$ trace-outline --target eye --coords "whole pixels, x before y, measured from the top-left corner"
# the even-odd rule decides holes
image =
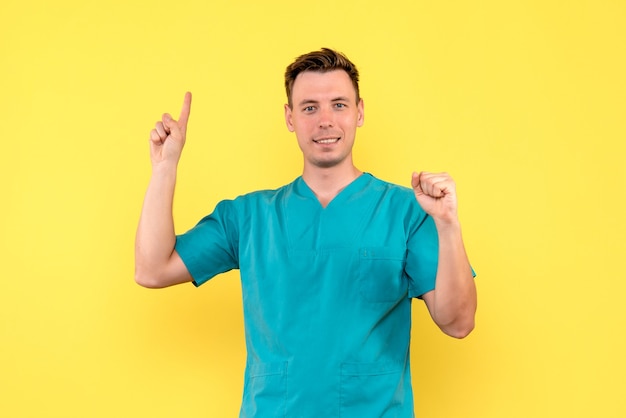
[[[346,107],[347,106],[343,103],[335,103],[335,107],[339,109],[342,109]]]
[[[303,111],[309,113],[314,111],[315,109],[315,107],[313,106],[308,106],[304,107]]]

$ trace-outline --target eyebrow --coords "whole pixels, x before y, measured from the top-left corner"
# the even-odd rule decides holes
[[[311,99],[306,99],[298,103],[299,106],[302,106],[312,104],[317,104],[318,102],[318,101]]]
[[[299,106],[301,106],[313,104],[317,104],[320,102],[319,101],[311,99],[305,99],[299,103]],[[349,102],[350,98],[349,100],[348,98],[343,96],[339,96],[331,100],[331,102]]]

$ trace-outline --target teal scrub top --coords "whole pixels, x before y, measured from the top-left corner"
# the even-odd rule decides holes
[[[276,190],[255,192],[219,203],[212,214],[201,220],[193,229],[177,237],[176,249],[198,286],[220,273],[239,268],[242,287],[247,355],[240,417],[413,417],[413,403],[409,359],[411,299],[434,289],[438,255],[438,238],[433,220],[419,206],[411,189],[388,183],[365,172],[345,188],[324,208],[302,178]]]

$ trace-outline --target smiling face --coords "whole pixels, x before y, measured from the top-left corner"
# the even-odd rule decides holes
[[[287,126],[290,131],[295,133],[304,157],[305,170],[312,167],[329,168],[345,164],[352,165],[352,150],[356,133],[356,128],[362,126],[364,119],[362,98],[357,103],[356,92],[350,77],[344,70],[334,70],[326,72],[304,71],[297,76],[293,84],[291,95],[292,107],[285,105],[285,117]]]

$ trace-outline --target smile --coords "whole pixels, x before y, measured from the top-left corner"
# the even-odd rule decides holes
[[[323,138],[322,139],[312,140],[316,143],[321,144],[332,144],[338,142],[340,138]]]

